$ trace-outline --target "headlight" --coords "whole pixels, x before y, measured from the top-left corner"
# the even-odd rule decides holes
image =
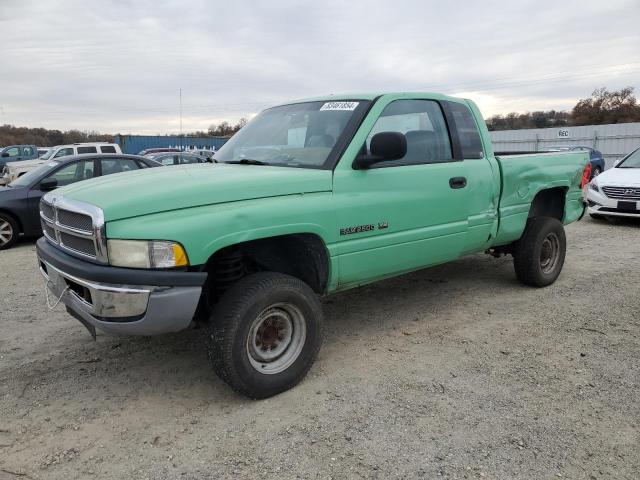
[[[168,268],[186,266],[189,264],[186,253],[181,245],[175,242],[167,241],[121,240],[112,239],[108,239],[107,244],[108,256],[110,265],[114,266],[134,268]]]
[[[600,191],[598,186],[593,179],[588,185],[589,185],[589,188],[597,192],[599,192]]]

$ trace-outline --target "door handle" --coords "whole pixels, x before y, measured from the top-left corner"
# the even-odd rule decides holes
[[[451,177],[449,181],[450,188],[454,189],[458,189],[466,187],[467,183],[467,181],[466,177]]]

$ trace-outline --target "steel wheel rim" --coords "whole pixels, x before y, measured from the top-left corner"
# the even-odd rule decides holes
[[[6,220],[0,219],[0,246],[4,246],[10,242],[13,236],[13,229],[10,223]]]
[[[560,248],[560,242],[558,237],[555,233],[551,232],[544,238],[540,254],[540,266],[544,274],[552,273],[558,263]]]
[[[250,364],[257,371],[264,374],[277,374],[289,368],[299,356],[303,348],[306,338],[306,324],[304,320],[304,316],[298,307],[288,302],[273,304],[261,312],[252,322],[246,344],[247,353]]]

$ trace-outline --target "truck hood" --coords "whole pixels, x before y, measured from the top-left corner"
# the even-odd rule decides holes
[[[98,206],[103,210],[106,221],[110,221],[179,209],[222,203],[278,196],[327,191],[332,189],[332,171],[326,170],[246,165],[212,164],[195,164],[147,169],[110,175],[70,185],[55,191],[66,197]]]
[[[640,186],[640,168],[610,168],[598,176],[596,181],[599,186]]]

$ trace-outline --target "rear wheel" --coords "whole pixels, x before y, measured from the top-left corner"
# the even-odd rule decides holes
[[[309,286],[297,278],[275,272],[262,272],[245,277],[228,290],[215,308],[210,321],[208,340],[208,352],[211,363],[216,373],[235,390],[251,398],[266,398],[291,388],[302,380],[314,362],[321,344],[323,315],[318,297]]]
[[[529,286],[542,287],[552,284],[558,277],[563,267],[566,250],[566,238],[562,223],[555,218],[543,217],[539,217],[530,219],[520,240],[516,243],[513,255],[515,272],[519,281]]]
[[[11,247],[17,241],[19,233],[18,225],[16,221],[13,217],[9,215],[4,213],[0,213],[0,250],[7,249]]]

